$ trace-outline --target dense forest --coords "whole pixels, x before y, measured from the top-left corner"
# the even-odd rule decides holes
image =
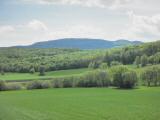
[[[39,71],[42,66],[44,67],[46,71],[62,70],[67,69],[80,68],[84,68],[90,66],[94,64],[94,67],[98,67],[101,64],[106,62],[109,67],[113,64],[125,64],[123,65],[131,64],[135,63],[138,66],[145,66],[148,64],[159,64],[160,62],[160,41],[155,42],[143,44],[143,45],[132,46],[121,48],[117,48],[102,50],[90,50],[68,49],[61,49],[55,48],[45,49],[17,48],[0,48],[0,68],[1,72],[11,72],[28,73],[34,71]]]
[[[60,49],[56,48],[48,49],[38,49],[20,48],[1,48],[0,51],[0,69],[6,72],[16,72],[25,73],[30,72],[31,69],[35,69],[33,70],[38,71],[41,66],[44,66],[46,70],[47,71],[62,70],[67,69],[80,68],[87,67],[91,60],[96,59],[99,57],[101,57],[103,55],[102,51],[98,50],[92,51],[87,51],[75,49]]]

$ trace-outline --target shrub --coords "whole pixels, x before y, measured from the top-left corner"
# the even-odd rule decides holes
[[[96,80],[95,79],[94,72],[91,72],[89,73],[84,76],[84,80],[81,81],[83,81],[83,85],[85,85],[80,87],[97,87]]]
[[[137,76],[136,72],[132,71],[128,71],[130,72],[126,72],[122,74],[123,80],[122,84],[121,84],[120,88],[133,88],[135,85],[137,81]]]
[[[1,70],[1,75],[5,75],[5,74],[4,70]]]
[[[110,82],[110,79],[106,71],[102,70],[97,70],[95,71],[89,72],[85,75],[83,77],[79,78],[77,85],[79,87],[104,87],[109,86]]]
[[[56,88],[60,88],[63,87],[62,82],[62,80],[60,79],[56,79],[52,81],[52,87]]]
[[[34,80],[36,81],[31,82],[27,85],[27,89],[43,89],[51,87],[50,86],[49,82],[45,81],[40,81]]]
[[[31,74],[34,74],[35,73],[35,69],[33,68],[31,68],[30,71]]]
[[[0,91],[14,90],[20,90],[21,89],[21,85],[17,83],[6,83],[6,82],[1,80],[0,83]]]
[[[77,83],[80,79],[81,81],[82,76],[72,76],[68,78],[72,81],[72,87],[77,87]]]
[[[141,75],[141,79],[143,80],[146,85],[147,83],[147,86],[151,86],[151,84],[155,86],[157,86],[159,82],[160,85],[160,67],[158,66],[151,66],[149,67],[148,67],[143,71]]]
[[[101,63],[100,61],[92,61],[94,62],[90,62],[88,66],[88,68],[94,69],[98,68]]]
[[[6,90],[6,83],[4,81],[0,80],[0,91]]]
[[[123,64],[117,61],[112,61],[111,63],[111,67],[112,66],[122,65]]]
[[[123,66],[117,66],[113,68],[112,67],[113,77],[113,85],[114,85],[120,88],[133,88],[135,85],[137,81],[137,74],[135,72],[127,70],[129,69],[127,68],[126,67],[122,65]]]
[[[99,66],[100,69],[107,69],[108,68],[108,64],[106,63],[101,63]]]
[[[6,90],[18,90],[22,89],[22,86],[20,84],[16,83],[8,83],[6,86]]]
[[[51,86],[50,82],[46,81],[44,81],[41,83],[42,89],[50,88]]]
[[[62,83],[64,88],[68,88],[73,86],[73,79],[72,81],[71,77],[67,78],[65,78]]]
[[[128,70],[126,67],[122,66],[115,66],[111,68],[112,73],[113,77],[113,85],[119,87],[120,87],[123,80],[122,74]]]
[[[108,87],[109,86],[111,82],[109,74],[108,75],[107,71],[102,70],[98,70],[95,75],[97,82],[97,86],[100,87]]]
[[[4,69],[4,64],[2,65],[1,63],[0,66],[0,71],[1,75],[4,75],[5,73]]]
[[[78,81],[79,78],[75,76],[76,77],[70,76],[72,77],[66,77],[54,78],[54,80],[52,82],[52,87],[57,88],[63,88],[76,87],[77,85],[76,81],[75,83],[76,79]]]
[[[95,79],[94,72],[88,72],[88,73],[81,77],[82,78],[78,81],[77,86],[80,87],[97,87],[97,84]]]
[[[40,66],[39,70],[40,74],[38,75],[43,76],[45,75],[45,67],[44,66]]]

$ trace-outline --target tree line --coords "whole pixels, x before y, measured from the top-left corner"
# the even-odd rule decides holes
[[[24,83],[26,84],[14,83],[7,83],[4,81],[0,81],[0,91],[11,90],[18,90],[23,88],[28,89],[36,89],[55,88],[61,88],[80,87],[107,87],[112,86],[110,87],[115,87],[123,89],[130,89],[134,88],[139,85],[139,80],[142,80],[143,84],[150,87],[151,86],[160,86],[160,66],[150,66],[145,68],[140,75],[140,76],[135,72],[137,71],[132,70],[127,67],[123,65],[117,65],[111,67],[110,71],[107,70],[109,69],[103,68],[100,67],[100,68],[86,73],[82,75],[76,76],[62,77],[54,78],[51,80],[36,80],[29,82]]]

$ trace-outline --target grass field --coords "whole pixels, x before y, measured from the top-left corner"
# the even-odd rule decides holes
[[[82,69],[78,69],[62,70],[56,71],[46,72],[46,75],[44,76],[39,76],[39,72],[33,74],[27,73],[5,73],[5,75],[1,75],[0,73],[0,80],[25,80],[40,79],[47,79],[56,77],[60,77],[71,76],[78,75],[88,72],[86,71],[90,71],[93,69],[83,68]],[[143,68],[137,68],[136,66],[132,65],[126,65],[126,67],[129,67],[127,68],[132,69],[136,71],[138,75],[141,73],[142,69],[145,69]],[[107,70],[110,71],[110,69]]]
[[[56,77],[60,77],[69,76],[82,74],[90,70],[86,68],[82,68],[84,69],[79,69],[63,70],[48,72],[47,71],[45,76],[39,76],[39,73],[32,74],[28,73],[7,73],[4,75],[0,75],[0,80],[23,80],[36,79],[51,78]]]
[[[18,91],[0,92],[0,120],[158,120],[160,117],[160,88],[156,87],[146,88],[148,87],[140,87],[142,88],[131,90],[121,90],[110,88],[80,88],[58,89],[35,90],[29,91]]]

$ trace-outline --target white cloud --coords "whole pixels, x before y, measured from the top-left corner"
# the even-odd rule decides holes
[[[96,7],[109,8],[114,9],[122,6],[132,1],[130,0],[23,0],[21,1],[27,2],[40,4],[45,5],[59,4],[66,5],[78,5],[90,7]]]
[[[42,30],[47,31],[48,29],[46,25],[42,22],[38,20],[33,20],[29,22],[27,26],[28,27],[34,30]]]
[[[132,10],[133,11],[136,13],[151,14],[159,13],[160,11],[160,6],[159,8],[160,2],[160,0],[17,0],[19,1],[27,3],[43,5],[71,5],[77,5],[87,7],[94,7],[105,8],[111,10],[118,10],[120,12],[124,12]]]
[[[0,34],[2,34],[8,32],[13,32],[15,30],[12,26],[8,25],[4,26],[6,25],[2,26],[0,26]]]
[[[123,31],[122,36],[123,37],[127,37],[129,39],[138,39],[147,40],[145,41],[150,40],[157,40],[155,39],[160,38],[160,14],[155,15],[151,16],[147,16],[137,15],[132,12],[129,13],[130,23],[128,25],[128,29]]]
[[[0,39],[1,46],[27,45],[30,44],[40,41],[51,40],[62,38],[70,38],[74,37],[83,38],[105,38],[106,32],[105,34],[105,30],[93,25],[87,25],[89,24],[83,25],[68,25],[61,27],[57,27],[55,28],[47,26],[44,22],[37,20],[32,20],[25,24],[22,24],[10,26],[6,26],[0,27],[0,28],[4,28],[2,29],[0,29]],[[9,32],[12,30],[15,30],[11,33]],[[1,31],[3,30],[3,34],[1,34],[2,33]]]
[[[32,20],[25,24],[11,25],[6,25],[0,26],[0,43],[4,45],[0,45],[1,46],[5,46],[21,44],[30,44],[34,42],[38,42],[36,41],[41,40],[48,38],[47,35],[48,37],[48,27],[45,25],[46,24],[40,21],[35,19],[36,20]]]
[[[65,38],[74,38],[72,37],[77,38],[105,38],[105,31],[102,29],[93,25],[74,25],[72,26],[65,26],[62,28],[56,29],[49,32],[49,34],[52,39]]]

